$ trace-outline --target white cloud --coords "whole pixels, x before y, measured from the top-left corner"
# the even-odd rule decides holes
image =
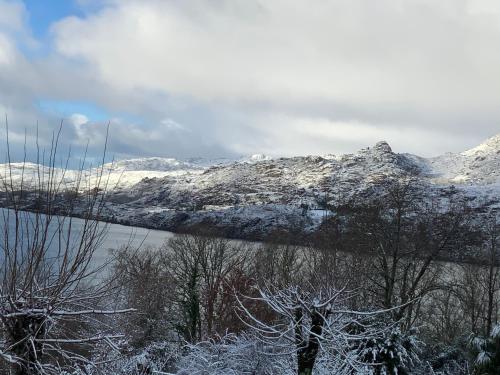
[[[498,3],[490,0],[379,0],[322,0],[305,2],[300,0],[184,0],[78,0],[86,9],[84,17],[68,17],[52,26],[52,39],[47,56],[31,58],[17,44],[18,35],[30,35],[25,24],[26,12],[19,4],[11,10],[12,18],[2,16],[7,3],[0,1],[0,103],[18,123],[55,120],[36,109],[33,103],[40,98],[91,103],[122,120],[112,120],[110,150],[123,155],[193,156],[232,153],[305,154],[351,152],[382,139],[389,141],[395,150],[430,155],[446,151],[460,151],[499,131],[500,109],[498,94],[500,87],[500,15]],[[73,116],[68,137],[77,141],[84,139],[102,140],[104,125]]]
[[[396,127],[385,124],[373,124],[356,121],[334,121],[324,118],[312,118],[292,116],[280,114],[271,114],[254,117],[251,121],[252,125],[242,137],[240,131],[233,135],[229,134],[229,144],[235,152],[249,154],[257,152],[269,155],[281,155],[336,154],[351,153],[356,150],[374,145],[378,141],[385,140],[392,146],[395,152],[407,152],[421,154],[422,145],[425,145],[427,155],[438,155],[455,147],[460,150],[465,150],[470,143],[461,138],[459,134],[451,134],[440,129],[422,129],[416,126]],[[482,138],[477,138],[472,142],[479,142]],[[258,137],[252,137],[257,131]]]
[[[167,129],[177,131],[189,131],[183,125],[170,118],[166,118],[161,121],[161,124],[164,125]]]
[[[14,49],[11,42],[10,41],[6,36],[1,33],[0,34],[0,65],[7,65],[12,63],[14,59],[14,53],[15,55]]]
[[[85,137],[85,131],[84,126],[89,123],[89,118],[86,116],[82,114],[78,113],[75,113],[70,116],[70,120],[75,129],[76,135],[77,135],[79,139],[81,139]],[[85,144],[86,140],[84,140]]]
[[[25,8],[22,2],[16,1],[0,0],[0,28],[4,29],[8,29],[16,31],[21,31],[24,27],[24,25],[26,14]]]
[[[89,122],[89,121],[88,117],[82,114],[76,113],[75,113],[70,116],[70,119],[72,123],[75,127],[79,127]]]
[[[500,41],[500,18],[497,13],[471,12],[469,2],[458,1],[383,0],[375,2],[365,0],[304,2],[296,0],[234,1],[127,1],[121,1],[85,19],[71,18],[64,20],[54,27],[57,49],[65,56],[87,60],[106,82],[122,89],[144,88],[195,97],[203,100],[288,102],[317,100],[346,103],[358,106],[394,106],[432,111],[477,110],[496,110],[500,76],[497,72],[500,61],[500,50],[492,47]]]

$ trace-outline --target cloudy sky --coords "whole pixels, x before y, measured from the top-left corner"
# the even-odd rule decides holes
[[[463,151],[500,132],[500,2],[492,0],[190,0],[0,0],[0,110],[8,116],[11,143],[15,156],[20,157],[25,137],[31,145],[37,130],[40,143],[48,146],[53,131],[63,119],[62,144],[78,153],[89,143],[91,154],[99,152],[104,138],[106,123],[111,122],[109,148],[116,158],[146,156],[188,157],[193,156],[217,157],[259,153],[274,155],[296,155],[352,152],[383,139],[388,141],[395,151],[431,156],[447,151]],[[2,129],[0,149],[4,150],[5,133]]]

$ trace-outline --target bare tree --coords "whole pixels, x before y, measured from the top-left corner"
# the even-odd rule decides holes
[[[486,321],[485,328],[485,335],[489,334],[492,331],[493,325],[498,323],[498,292],[500,289],[500,271],[499,267],[500,255],[500,224],[495,214],[487,219],[485,230],[486,237],[485,240],[486,253],[488,262],[487,263],[488,271],[485,285],[487,293]]]
[[[229,240],[206,233],[200,235],[180,234],[168,241],[163,249],[165,257],[164,264],[174,289],[172,302],[177,308],[179,316],[173,317],[173,321],[181,325],[178,329],[183,333],[185,339],[191,342],[195,342],[215,334],[217,330],[224,328],[220,318],[229,315],[232,310],[231,299],[227,299],[228,283],[236,280],[237,274],[243,270],[248,250],[244,245],[237,244]]]
[[[264,285],[265,283],[275,285],[284,288],[298,283],[305,273],[303,268],[304,258],[304,248],[300,246],[290,243],[287,239],[282,237],[284,243],[274,242],[268,242],[261,245],[255,253],[255,260],[253,272],[258,283]]]
[[[437,281],[442,265],[437,261],[443,257],[451,256],[453,251],[465,248],[466,228],[470,219],[466,205],[459,197],[435,198],[424,196],[413,180],[392,183],[382,198],[369,205],[354,209],[354,213],[348,215],[348,233],[345,239],[350,249],[366,255],[372,260],[367,276],[371,291],[383,308],[402,307],[394,312],[396,321],[405,317],[404,325],[409,328],[418,316],[422,301],[429,293],[437,288]],[[416,303],[409,304],[409,300]]]
[[[149,343],[166,339],[169,335],[170,329],[169,322],[171,311],[171,302],[173,291],[166,285],[171,285],[172,281],[165,266],[165,254],[163,250],[149,247],[145,248],[136,248],[129,246],[125,246],[113,252],[113,262],[110,277],[110,281],[115,284],[121,298],[120,303],[123,307],[132,306],[137,309],[137,313],[125,316],[122,324],[126,326],[128,334],[132,338],[131,343],[134,347],[144,347]]]
[[[132,311],[128,309],[119,311],[108,308],[106,302],[109,291],[106,285],[98,282],[100,267],[96,267],[92,260],[104,237],[107,227],[99,222],[105,200],[106,178],[102,167],[93,170],[94,177],[85,168],[85,156],[80,163],[79,172],[71,177],[71,189],[80,192],[78,199],[70,199],[64,207],[65,216],[54,215],[61,212],[61,197],[66,189],[68,158],[62,168],[56,168],[61,125],[58,132],[53,136],[52,143],[47,155],[38,148],[37,170],[29,176],[25,159],[21,165],[21,176],[16,180],[14,167],[11,161],[7,127],[7,162],[1,181],[3,199],[2,220],[2,235],[0,247],[0,320],[3,337],[0,341],[0,358],[11,365],[17,374],[60,374],[63,369],[75,368],[82,364],[92,364],[85,354],[96,342],[106,342],[115,351],[114,340],[120,337],[106,322],[106,316]],[[71,217],[77,214],[82,218],[77,221]],[[91,185],[89,176],[96,183]]]
[[[242,319],[257,336],[258,340],[266,347],[269,354],[274,355],[287,353],[296,356],[297,374],[302,375],[311,375],[321,351],[329,350],[333,353],[336,364],[336,374],[355,373],[366,367],[366,363],[359,360],[353,353],[353,343],[377,338],[386,330],[391,329],[391,324],[381,327],[369,322],[369,318],[382,315],[388,311],[365,312],[352,310],[344,308],[346,299],[351,295],[343,290],[337,290],[329,288],[319,289],[294,286],[283,289],[265,288],[258,289],[260,296],[240,298],[238,307]],[[246,301],[260,301],[272,311],[274,318],[267,321],[260,319],[246,307]]]

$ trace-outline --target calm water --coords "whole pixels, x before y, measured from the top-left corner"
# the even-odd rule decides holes
[[[116,249],[129,244],[133,247],[161,246],[167,239],[172,237],[173,233],[165,231],[152,230],[136,227],[125,226],[116,224],[108,224],[102,223],[102,228],[106,227],[105,231],[105,235],[93,260],[97,266],[103,264],[109,257],[109,253],[111,249]],[[11,210],[0,209],[0,244],[3,250],[5,227],[7,226],[12,239],[12,234],[15,233],[15,219]],[[71,232],[74,243],[78,241],[84,224],[83,219],[72,218],[71,223],[72,227]],[[27,223],[34,218],[33,214],[25,212],[21,212],[21,222]],[[54,217],[49,228],[54,234],[59,226],[57,222],[58,217]],[[58,246],[58,239],[54,239],[49,247],[56,251]],[[64,222],[63,227],[67,228],[69,224],[69,218],[64,218]],[[0,262],[1,260],[3,251],[0,251]],[[30,233],[26,229],[23,233]]]

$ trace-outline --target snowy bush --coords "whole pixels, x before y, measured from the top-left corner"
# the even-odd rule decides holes
[[[396,325],[394,325],[387,330],[380,330],[381,334],[367,338],[363,338],[354,344],[354,351],[357,355],[359,361],[369,365],[367,373],[386,375],[399,375],[410,374],[411,369],[415,368],[419,362],[419,342],[413,334],[406,334]]]
[[[111,353],[107,356],[103,356],[104,352],[99,354],[93,358],[92,362],[82,369],[74,372],[60,374],[63,375],[139,375],[162,374],[169,374],[175,370],[175,365],[179,359],[181,354],[181,346],[177,343],[165,342],[151,343],[144,349],[137,353]]]
[[[423,370],[417,374],[448,375],[468,375],[472,374],[473,364],[471,366],[470,356],[470,352],[468,348],[468,338],[462,337],[456,341],[448,345],[443,345],[441,342],[434,345],[427,345],[421,353],[422,364]]]
[[[489,336],[487,337],[473,337],[471,340],[471,344],[473,351],[476,356],[475,361],[476,367],[481,374],[500,374],[500,324],[498,324],[493,327]]]
[[[273,348],[268,347],[264,347],[261,343],[251,336],[246,335],[236,336],[231,334],[219,339],[201,342],[195,345],[189,345],[187,348],[188,352],[179,362],[177,375],[231,375],[248,374],[271,375],[277,374],[284,375],[291,375],[295,373],[293,358],[290,354],[278,352]]]

